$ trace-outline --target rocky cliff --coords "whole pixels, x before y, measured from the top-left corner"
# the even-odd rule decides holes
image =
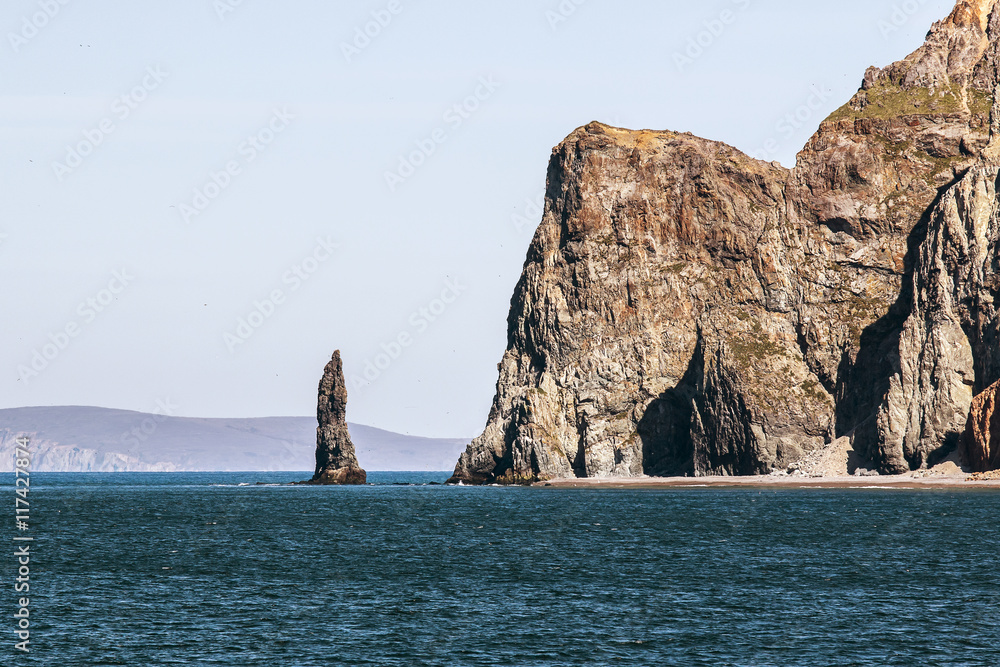
[[[1000,412],[997,408],[997,400],[1000,396],[1000,381],[974,399],[964,433],[960,439],[961,457],[972,471],[981,473],[1000,469]]]
[[[317,416],[318,421],[315,474],[309,483],[314,484],[341,485],[361,485],[366,483],[366,472],[360,468],[350,436],[346,420],[347,393],[341,357],[338,349],[327,365],[319,385]]]
[[[457,462],[453,482],[520,483],[561,476],[722,475],[760,474],[787,468],[829,446],[850,443],[856,464],[892,474],[932,465],[955,449],[974,395],[1000,378],[995,292],[999,287],[997,187],[1000,109],[994,105],[1000,44],[999,0],[960,1],[950,16],[934,25],[920,50],[882,70],[870,68],[854,98],[826,119],[799,155],[794,170],[756,160],[727,145],[680,133],[624,130],[593,123],[576,131],[554,150],[549,167],[544,217],[532,241],[508,317],[508,342],[487,427]]]

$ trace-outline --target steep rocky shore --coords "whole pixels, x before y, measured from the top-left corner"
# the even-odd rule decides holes
[[[852,467],[890,474],[926,468],[955,451],[975,396],[1000,379],[1000,335],[994,298],[999,287],[997,179],[1000,174],[1000,110],[995,106],[1000,44],[999,0],[960,1],[951,15],[933,26],[924,45],[900,63],[866,72],[860,92],[825,121],[799,155],[794,170],[752,159],[734,148],[684,133],[621,130],[597,123],[578,129],[554,150],[549,167],[544,217],[532,241],[508,317],[508,347],[500,365],[496,396],[485,431],[462,455],[451,481],[470,483],[525,483],[560,477],[621,477],[684,475],[756,475],[787,469],[829,447],[850,448]]]

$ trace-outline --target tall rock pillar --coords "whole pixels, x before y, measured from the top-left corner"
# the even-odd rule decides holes
[[[317,415],[318,422],[315,475],[308,483],[334,485],[362,485],[366,483],[366,472],[359,466],[355,452],[355,448],[350,438],[346,418],[347,393],[341,357],[338,349],[327,365],[319,385]]]

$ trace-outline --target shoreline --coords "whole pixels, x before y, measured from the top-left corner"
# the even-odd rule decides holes
[[[918,476],[905,474],[894,476],[849,476],[815,477],[773,475],[740,477],[687,477],[591,478],[561,478],[533,483],[532,487],[559,489],[571,488],[586,489],[666,489],[689,488],[746,488],[795,489],[880,489],[925,490],[960,489],[979,490],[1000,490],[1000,479],[974,480],[967,474],[934,475]]]

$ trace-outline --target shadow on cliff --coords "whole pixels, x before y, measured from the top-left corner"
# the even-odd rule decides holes
[[[858,355],[853,359],[846,349],[839,364],[836,385],[826,387],[836,398],[835,437],[853,436],[854,449],[850,468],[866,467],[869,461],[883,472],[907,472],[894,469],[878,449],[878,412],[889,389],[891,379],[899,370],[899,344],[904,325],[913,308],[913,281],[921,246],[926,239],[932,215],[945,194],[964,176],[964,171],[938,190],[937,195],[908,234],[899,294],[887,312],[861,332]],[[652,476],[694,475],[695,442],[692,430],[694,404],[705,387],[705,353],[701,337],[682,379],[675,387],[664,392],[650,404],[637,426],[637,435],[641,438],[645,474]],[[934,466],[953,452],[953,443],[939,450],[926,464]],[[919,468],[923,461],[907,461],[913,469]]]
[[[1000,354],[995,354],[1000,348],[1000,322],[996,304],[1000,304],[1000,284],[995,276],[1000,275],[1000,256],[993,255],[989,272],[993,276],[984,287],[989,291],[986,299],[976,298],[968,307],[972,312],[963,315],[962,320],[963,329],[973,349],[973,356],[975,379],[972,395],[977,396],[1000,380]],[[993,185],[996,192],[1000,194],[1000,171]],[[978,317],[972,313],[979,313]]]
[[[700,335],[692,358],[681,381],[673,388],[666,391],[650,403],[637,426],[637,433],[642,443],[643,463],[645,475],[660,477],[694,475],[694,447],[692,435],[693,402],[700,386],[704,385],[704,350]]]
[[[878,449],[878,412],[890,387],[890,380],[900,369],[899,344],[904,325],[913,310],[913,279],[921,245],[926,239],[932,215],[946,192],[962,179],[967,172],[963,172],[938,189],[936,197],[907,237],[907,250],[899,295],[886,314],[864,329],[861,335],[858,356],[852,361],[848,350],[844,350],[838,370],[837,384],[833,393],[836,399],[836,436],[840,437],[853,435],[853,446],[857,456],[870,461],[883,473],[900,473],[908,471],[895,469]],[[954,445],[941,450],[926,464],[934,466],[949,455]],[[922,461],[907,461],[914,470],[921,465]]]

